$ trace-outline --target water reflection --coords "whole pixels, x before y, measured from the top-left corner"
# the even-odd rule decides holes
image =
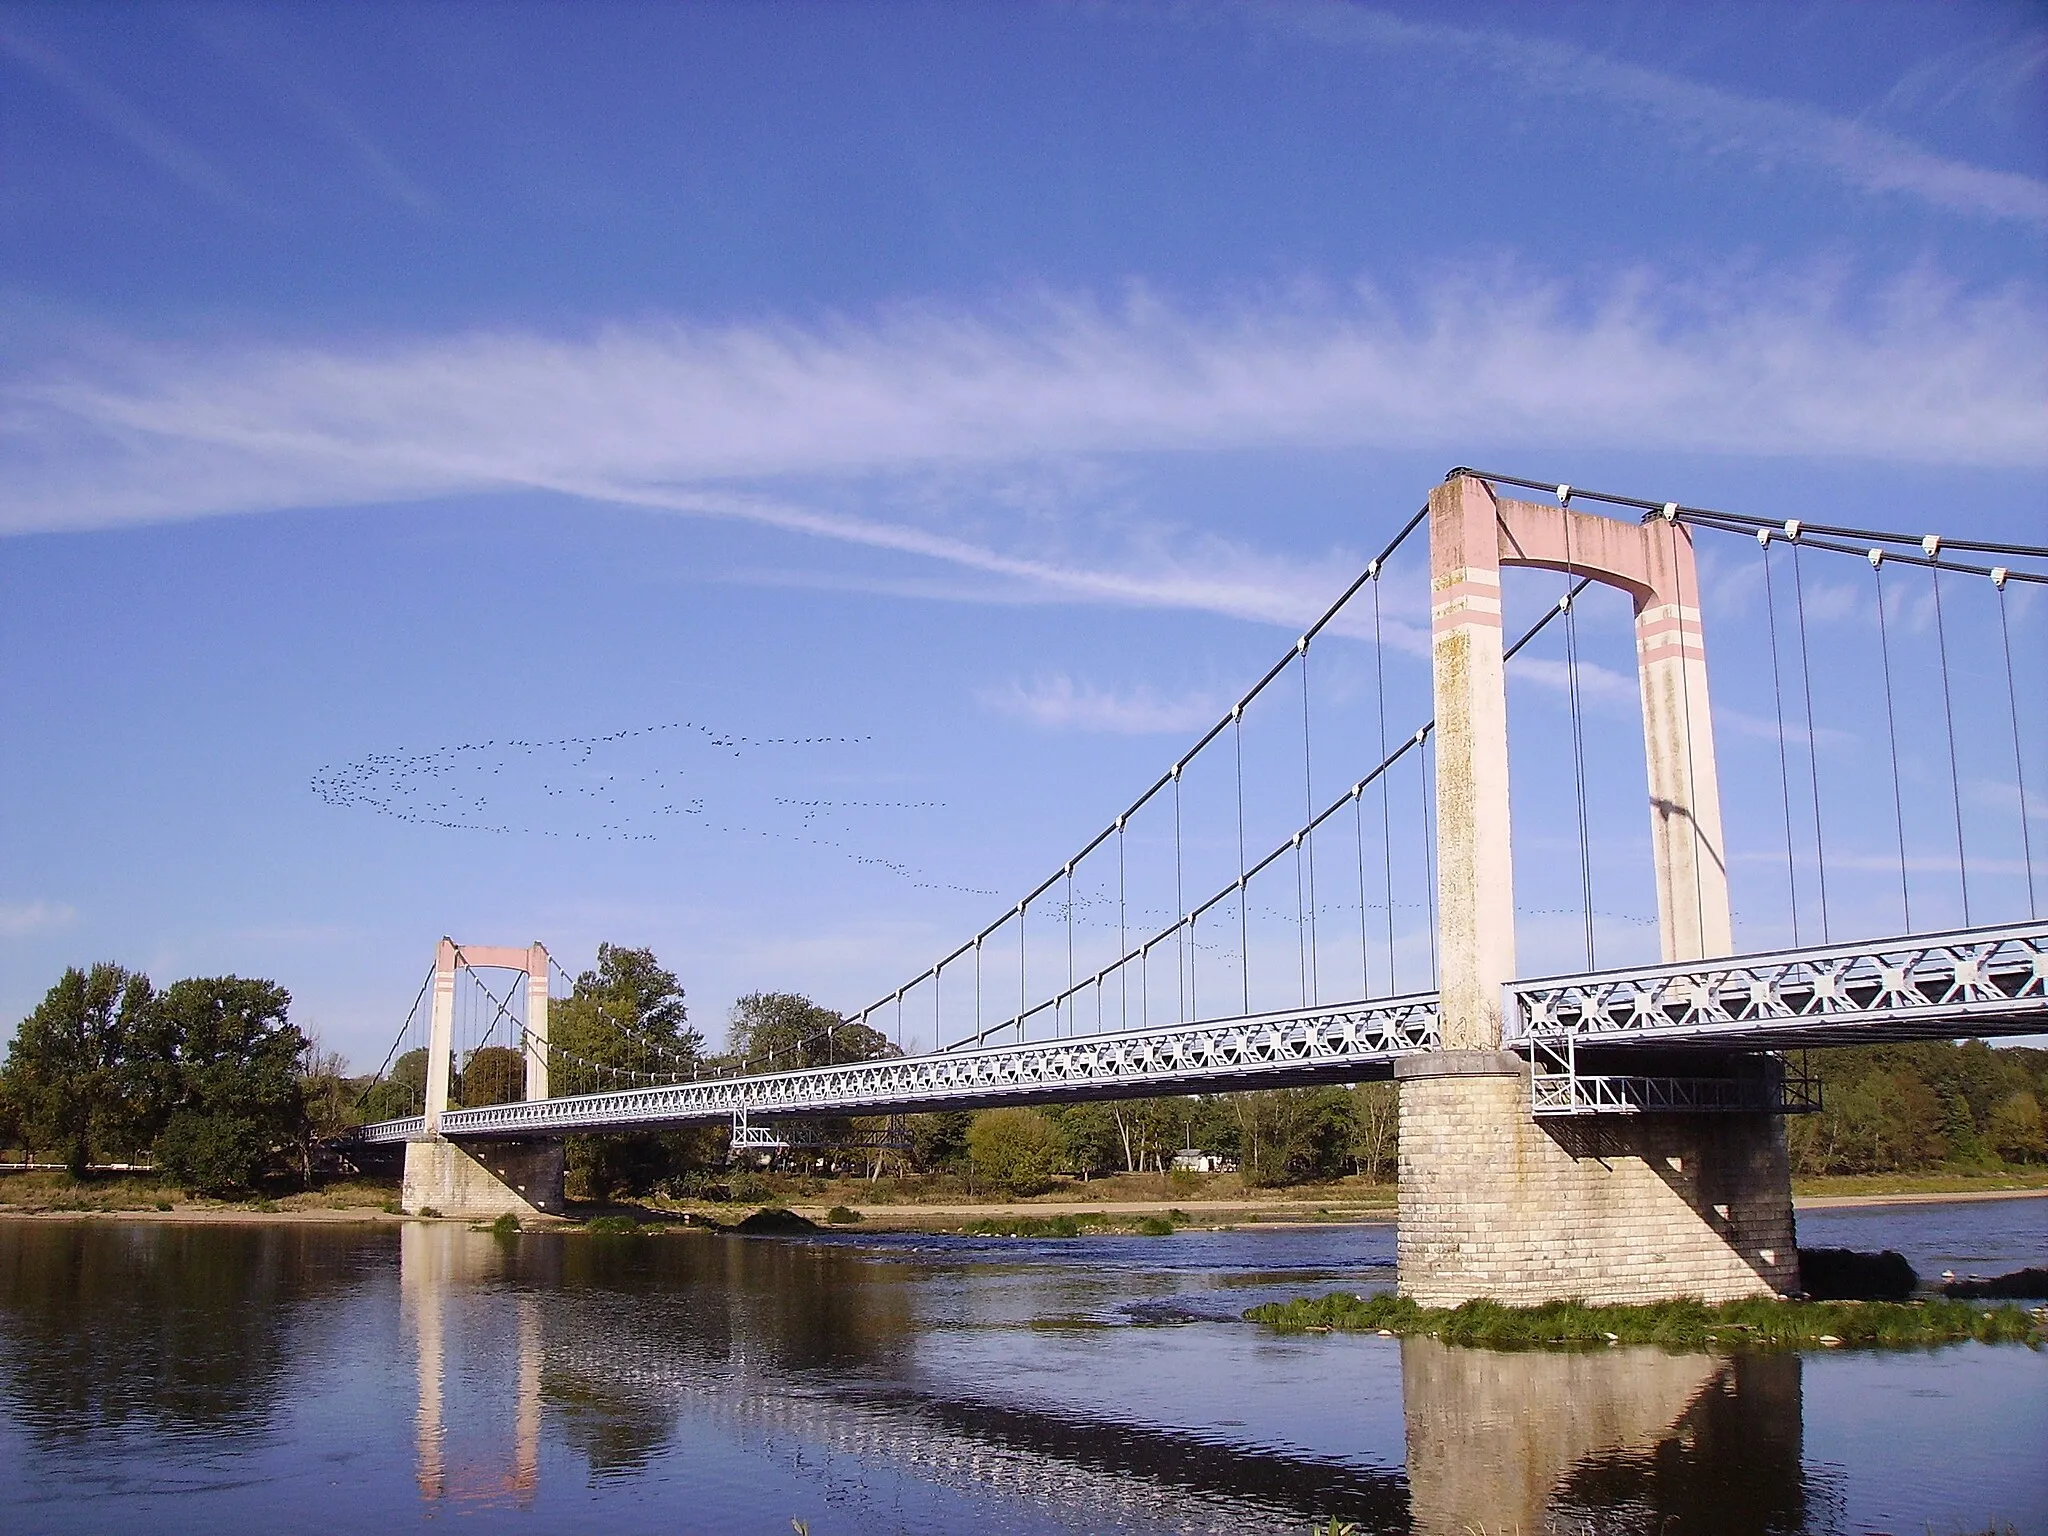
[[[268,1427],[294,1362],[296,1340],[317,1302],[351,1284],[362,1270],[359,1243],[315,1228],[115,1225],[97,1222],[12,1223],[0,1246],[0,1385],[14,1420],[46,1438],[77,1439],[133,1424],[175,1435],[251,1433]]]
[[[1461,1533],[1504,1525],[1537,1531],[1566,1511],[1605,1513],[1609,1528],[1807,1530],[1797,1356],[1739,1359],[1631,1347],[1571,1354],[1475,1352],[1416,1338],[1398,1343],[1406,1465],[1373,1465],[1373,1446],[1335,1455],[1282,1445],[1241,1444],[1172,1424],[945,1390],[919,1377],[907,1354],[920,1324],[909,1277],[844,1250],[782,1243],[535,1241],[500,1244],[452,1228],[417,1226],[405,1231],[401,1256],[419,1355],[418,1481],[424,1497],[447,1491],[443,1415],[448,1297],[497,1280],[517,1302],[514,1352],[494,1372],[514,1405],[513,1471],[501,1486],[531,1490],[543,1409],[594,1479],[642,1469],[663,1453],[682,1418],[720,1417],[801,1441],[823,1454],[883,1461],[941,1483],[1022,1497],[1080,1523],[1114,1509],[1127,1521],[1164,1512],[1294,1520],[1340,1514],[1365,1530]]]
[[[1848,1357],[1670,1355],[1650,1349],[1501,1354],[1363,1336],[1278,1337],[1228,1321],[1245,1302],[1300,1286],[1274,1259],[1299,1254],[1325,1283],[1364,1285],[1380,1273],[1370,1239],[1328,1234],[998,1248],[525,1234],[508,1242],[450,1224],[408,1223],[402,1229],[208,1228],[91,1222],[0,1225],[0,1526],[83,1532],[144,1523],[223,1536],[282,1528],[311,1486],[342,1488],[323,1528],[404,1529],[483,1509],[554,1529],[596,1509],[684,1529],[783,1528],[794,1514],[823,1532],[1290,1530],[1336,1516],[1375,1533],[1523,1529],[1821,1531],[2029,1520],[2041,1499],[2001,1496],[2048,1413],[2042,1360],[2025,1352]],[[1945,1484],[1911,1507],[1886,1504],[1904,1444]],[[141,1500],[175,1492],[178,1520]]]
[[[1413,1529],[1421,1533],[1462,1533],[1499,1526],[1537,1530],[1564,1514],[1603,1515],[1602,1529],[1801,1531],[1810,1529],[1801,1446],[1801,1362],[1797,1355],[1719,1357],[1620,1347],[1591,1352],[1492,1352],[1448,1347],[1428,1338],[1401,1343]]]

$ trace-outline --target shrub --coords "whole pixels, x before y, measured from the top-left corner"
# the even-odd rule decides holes
[[[1166,1217],[1154,1215],[1147,1217],[1140,1221],[1136,1229],[1138,1235],[1155,1236],[1165,1236],[1174,1234],[1175,1227],[1172,1221]]]
[[[156,1144],[155,1155],[159,1167],[187,1190],[212,1196],[247,1190],[267,1151],[261,1131],[254,1121],[229,1114],[211,1115],[182,1110],[172,1115]]]
[[[1801,1248],[1798,1252],[1802,1288],[1810,1299],[1821,1301],[1904,1301],[1911,1297],[1919,1279],[1909,1263],[1899,1252],[1888,1250],[1874,1254],[1845,1249]]]
[[[843,1205],[835,1205],[825,1213],[825,1222],[834,1225],[848,1225],[861,1223],[865,1219],[863,1213]]]
[[[1020,1192],[1043,1186],[1060,1165],[1065,1150],[1058,1130],[1046,1116],[1029,1108],[1006,1108],[982,1112],[976,1116],[967,1134],[969,1158],[975,1172],[996,1187]]]
[[[638,1221],[628,1216],[599,1216],[585,1223],[586,1232],[598,1235],[629,1236],[640,1236],[643,1230]]]
[[[1771,1297],[1709,1305],[1690,1298],[1639,1305],[1594,1305],[1560,1300],[1522,1308],[1476,1299],[1453,1309],[1429,1308],[1389,1292],[1366,1297],[1339,1292],[1252,1307],[1243,1317],[1283,1332],[1360,1331],[1428,1335],[1452,1344],[1507,1349],[1553,1346],[1596,1348],[1614,1344],[1650,1344],[1676,1350],[1705,1348],[1797,1348],[1805,1346],[1915,1347],[1967,1339],[2039,1345],[2040,1330],[2032,1315],[2010,1304],[1987,1310],[1973,1302],[1942,1300],[1909,1304],[1877,1302],[1789,1302]]]
[[[803,1217],[780,1207],[766,1207],[752,1213],[734,1226],[731,1230],[746,1235],[772,1235],[806,1233],[817,1231],[817,1225]]]
[[[506,1212],[499,1215],[490,1225],[490,1231],[495,1238],[502,1240],[509,1239],[517,1235],[520,1230],[520,1222],[515,1213]]]
[[[1068,1238],[1081,1235],[1082,1223],[1073,1216],[1061,1214],[1048,1218],[1019,1217],[982,1219],[961,1229],[969,1235],[1021,1238]]]

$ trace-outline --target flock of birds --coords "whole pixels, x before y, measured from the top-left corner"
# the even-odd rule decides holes
[[[905,880],[914,887],[984,896],[994,893],[930,879],[914,867],[829,834],[835,817],[870,812],[931,812],[946,808],[939,800],[862,800],[759,793],[779,770],[754,762],[735,776],[733,764],[767,755],[869,745],[872,736],[749,736],[688,721],[671,721],[591,736],[568,736],[542,740],[496,739],[371,754],[316,770],[308,787],[326,805],[371,813],[420,828],[590,843],[655,842],[680,829],[811,846]],[[790,831],[772,825],[794,816]],[[745,815],[749,799],[762,814]]]

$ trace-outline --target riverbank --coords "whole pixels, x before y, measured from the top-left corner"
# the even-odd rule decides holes
[[[1246,1190],[1234,1175],[1212,1176],[1193,1190],[1153,1174],[1073,1184],[1030,1198],[964,1198],[955,1190],[932,1190],[925,1199],[897,1181],[767,1181],[756,1198],[729,1201],[652,1199],[572,1205],[572,1220],[617,1213],[645,1221],[699,1220],[728,1226],[759,1205],[786,1208],[822,1226],[877,1232],[985,1231],[1008,1220],[1027,1225],[1067,1218],[1097,1218],[1114,1227],[1166,1219],[1177,1227],[1316,1226],[1387,1223],[1397,1218],[1394,1186],[1360,1180],[1283,1190]],[[403,1220],[395,1182],[355,1179],[269,1199],[221,1200],[188,1197],[142,1173],[108,1173],[77,1182],[60,1172],[0,1173],[0,1217],[62,1218],[117,1216],[128,1220],[203,1222],[383,1222]],[[1959,1201],[1991,1201],[2048,1197],[2048,1168],[1986,1175],[1952,1174],[1800,1180],[1795,1185],[1795,1210],[1808,1211]],[[828,1220],[834,1212],[859,1212],[858,1222]]]

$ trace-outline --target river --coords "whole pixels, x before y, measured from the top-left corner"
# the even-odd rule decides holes
[[[503,1242],[454,1224],[209,1226],[101,1220],[0,1222],[0,1531],[273,1533],[441,1529],[634,1532],[868,1533],[1295,1532],[1335,1515],[1368,1532],[1911,1532],[2048,1531],[2048,1353],[1973,1344],[1902,1353],[1668,1354],[1658,1350],[1501,1354],[1374,1337],[1272,1335],[1237,1319],[1255,1301],[1392,1284],[1391,1225],[1030,1241],[840,1234],[810,1240],[526,1234]],[[1903,1250],[1922,1271],[1999,1272],[2048,1258],[2048,1198],[1806,1212],[1802,1243]]]

